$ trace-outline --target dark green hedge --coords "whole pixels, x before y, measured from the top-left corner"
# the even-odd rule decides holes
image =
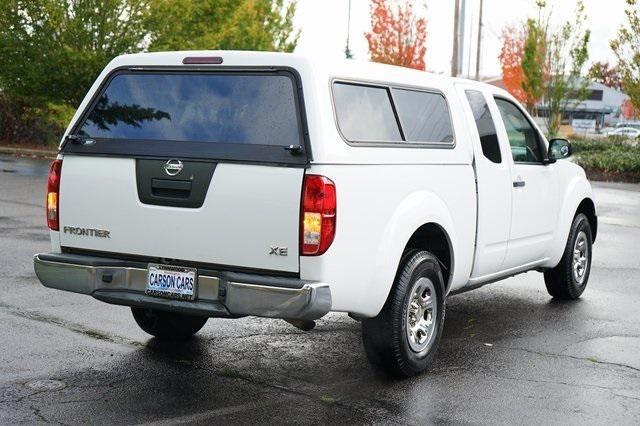
[[[575,162],[580,165],[587,171],[625,173],[640,174],[640,144],[636,142],[635,147],[632,143],[608,138],[603,139],[593,139],[573,140],[572,144]]]

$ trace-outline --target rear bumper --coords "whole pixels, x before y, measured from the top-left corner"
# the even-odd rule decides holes
[[[189,301],[166,299],[145,294],[147,275],[145,263],[73,254],[37,254],[34,258],[35,273],[44,286],[92,296],[97,299],[111,304],[146,307],[194,315],[214,317],[237,317],[251,315],[276,318],[313,320],[323,316],[331,310],[331,292],[327,283],[303,281],[299,279],[198,269],[198,283],[195,300]]]

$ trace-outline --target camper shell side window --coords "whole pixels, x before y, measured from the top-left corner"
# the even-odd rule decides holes
[[[442,148],[455,148],[455,138],[450,111],[446,98],[442,92],[430,89],[336,80],[332,82],[332,96],[336,123],[340,133],[347,143],[354,146],[392,146]]]

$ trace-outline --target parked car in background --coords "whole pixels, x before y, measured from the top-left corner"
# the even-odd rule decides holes
[[[615,127],[618,128],[629,127],[634,128],[640,130],[640,122],[634,121],[630,121],[632,122],[618,122]]]
[[[531,117],[508,92],[491,85],[385,65],[348,61],[332,62],[294,54],[219,51],[215,52],[174,52],[127,55],[114,59],[99,76],[69,126],[49,176],[46,210],[52,251],[34,256],[35,273],[45,286],[90,295],[103,302],[129,306],[139,327],[160,339],[185,339],[196,333],[210,317],[236,318],[251,315],[284,319],[303,330],[313,329],[314,321],[331,311],[345,312],[362,323],[363,345],[372,364],[406,377],[423,371],[433,360],[444,327],[446,297],[531,270],[542,272],[548,293],[558,299],[577,299],[587,287],[597,226],[596,206],[583,168],[564,159],[571,155],[571,144],[562,138],[547,141]]]
[[[616,136],[621,137],[636,138],[640,137],[640,129],[638,129],[634,127],[618,127],[613,130],[609,131],[608,136]]]

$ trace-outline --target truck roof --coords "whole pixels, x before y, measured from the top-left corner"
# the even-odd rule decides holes
[[[312,69],[316,79],[351,79],[361,81],[382,82],[431,87],[435,89],[439,89],[457,82],[463,82],[481,87],[490,87],[495,91],[496,87],[472,80],[458,78],[402,67],[353,59],[338,59],[306,54],[292,53],[248,51],[214,50],[202,50],[198,51],[179,51],[142,53],[122,55],[113,59],[105,71],[109,72],[115,68],[137,66],[182,66],[185,57],[220,57],[223,61],[222,66],[277,66]]]

